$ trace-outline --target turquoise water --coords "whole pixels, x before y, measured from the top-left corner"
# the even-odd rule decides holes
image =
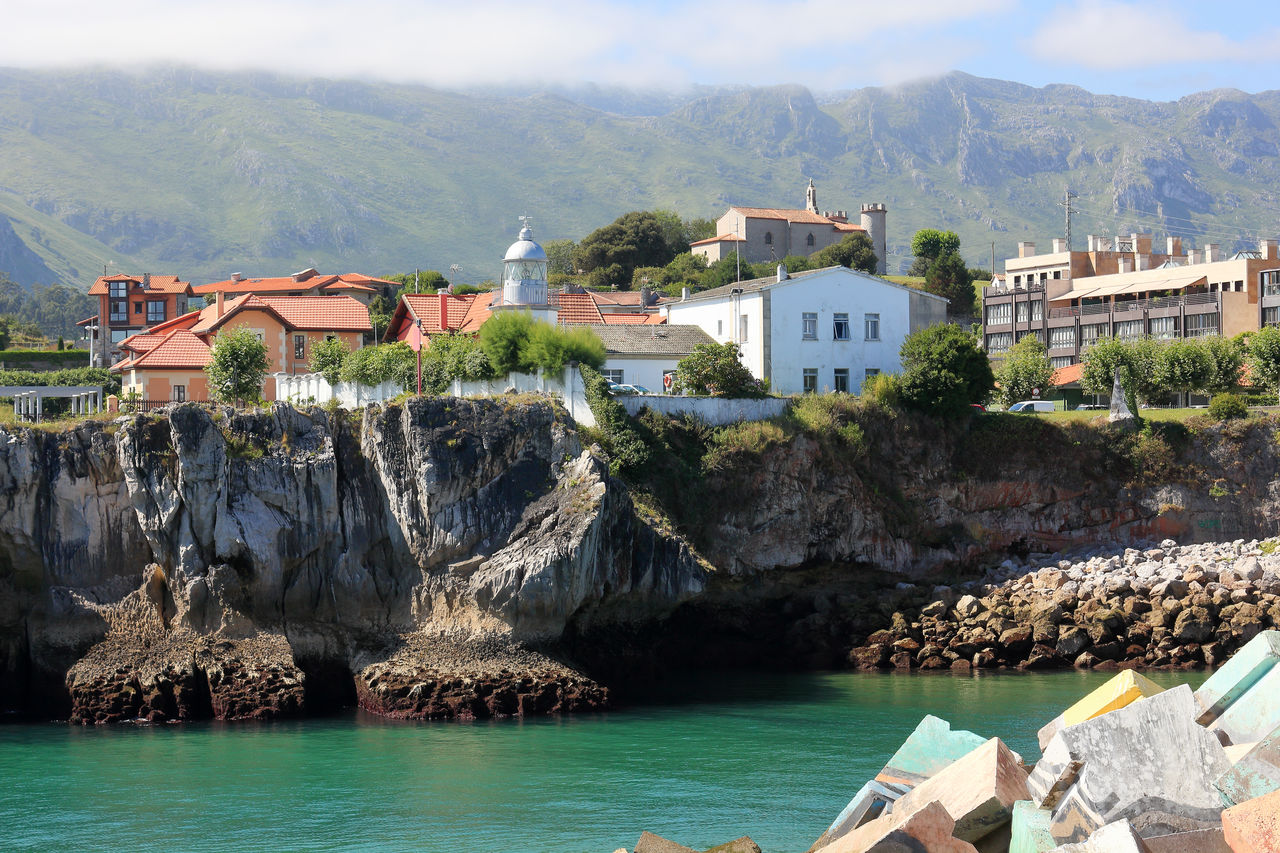
[[[610,714],[522,722],[404,723],[359,714],[287,723],[75,728],[57,724],[0,726],[0,850],[233,851],[578,851],[604,853],[632,845],[645,828],[699,849],[749,833],[767,853],[806,850],[865,780],[876,773],[924,714],[933,713],[984,735],[999,735],[1031,761],[1037,756],[1035,730],[1080,696],[1107,680],[1108,674],[1064,673],[965,676],[834,674],[733,674],[668,685],[650,703]],[[1200,683],[1204,674],[1154,674],[1160,684]]]

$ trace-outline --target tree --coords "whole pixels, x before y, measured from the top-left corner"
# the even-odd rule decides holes
[[[901,396],[903,403],[910,408],[943,416],[957,417],[971,411],[971,403],[986,403],[991,395],[994,379],[988,358],[978,347],[976,337],[953,324],[940,324],[916,332],[906,337],[900,351],[900,358],[903,365]]]
[[[312,347],[309,368],[314,372],[322,374],[325,380],[332,385],[339,381],[343,365],[350,352],[348,345],[340,339],[335,337],[315,343]]]
[[[973,313],[975,294],[975,290],[966,265],[957,253],[948,253],[937,258],[930,265],[926,274],[925,288],[929,292],[948,299],[948,312],[954,315],[968,315]]]
[[[577,246],[572,240],[564,239],[547,241],[543,246],[548,260],[548,275],[557,274],[572,275],[577,272],[573,259]]]
[[[999,371],[1000,396],[1007,405],[1032,398],[1034,389],[1048,389],[1054,370],[1049,359],[1045,345],[1034,335],[1027,335],[1010,349]]]
[[[1214,364],[1207,347],[1195,340],[1175,339],[1158,344],[1157,379],[1164,390],[1182,395],[1205,388],[1213,376]]]
[[[503,375],[524,369],[522,354],[534,323],[531,313],[524,311],[500,311],[494,313],[480,329],[479,337],[482,348],[497,375]]]
[[[571,329],[563,329],[544,322],[533,322],[528,337],[522,348],[520,358],[525,370],[532,372],[539,368],[549,372],[559,372],[569,360],[597,369],[602,367],[606,359],[605,345],[594,332],[585,326],[578,326]]]
[[[449,282],[443,274],[435,270],[419,270],[417,271],[387,276],[387,280],[395,282],[400,285],[400,294],[409,293],[433,293],[448,286]]]
[[[340,380],[375,386],[387,381],[396,381],[401,388],[410,388],[416,384],[417,354],[406,342],[398,341],[393,343],[362,347],[350,353],[344,361],[340,374]]]
[[[1123,342],[1112,338],[1104,338],[1096,341],[1081,353],[1082,368],[1081,387],[1089,393],[1110,395],[1113,391],[1114,379],[1117,375],[1130,410],[1136,415],[1138,408],[1134,390],[1132,352]]]
[[[210,363],[205,367],[212,397],[222,402],[239,404],[245,401],[259,401],[269,362],[266,346],[251,329],[242,327],[219,333],[214,339],[211,349]]]
[[[444,394],[455,379],[478,380],[491,379],[494,375],[494,371],[477,338],[473,335],[448,334],[431,336],[429,347],[422,354],[423,389],[432,394]]]
[[[960,238],[955,232],[932,229],[921,229],[912,237],[911,248],[915,259],[909,271],[911,275],[925,275],[932,262],[947,254],[958,254],[960,247]]]
[[[742,362],[739,345],[730,341],[723,344],[700,344],[695,346],[691,354],[678,362],[675,384],[684,393],[732,398],[755,397],[764,396],[763,383],[754,377]]]
[[[819,268],[838,265],[874,274],[877,266],[877,259],[869,236],[862,232],[855,232],[847,235],[839,242],[810,255],[809,268]]]
[[[595,230],[580,242],[574,255],[574,264],[580,269],[591,274],[590,283],[594,286],[617,284],[621,287],[629,286],[636,266],[665,266],[676,255],[667,242],[662,221],[652,212],[633,211],[623,215],[609,225]]]
[[[1269,388],[1280,388],[1280,327],[1265,326],[1249,337],[1246,361],[1249,367],[1253,384]]]
[[[1229,392],[1239,385],[1241,373],[1245,359],[1245,346],[1240,337],[1226,338],[1219,336],[1211,336],[1205,338],[1195,339],[1205,348],[1210,364],[1210,373],[1200,389],[1210,394]]]

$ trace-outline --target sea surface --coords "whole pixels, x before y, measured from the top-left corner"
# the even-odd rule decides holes
[[[1036,729],[1111,675],[1063,672],[1044,674],[919,675],[733,673],[665,683],[642,704],[605,714],[526,721],[412,723],[384,720],[355,711],[327,718],[269,724],[221,723],[83,728],[59,724],[0,724],[0,851],[497,851],[610,853],[632,847],[643,829],[700,849],[748,834],[768,853],[806,850],[866,780],[875,774],[926,713],[986,736],[999,736],[1031,762],[1037,758]],[[1204,681],[1204,673],[1152,674],[1163,686]]]

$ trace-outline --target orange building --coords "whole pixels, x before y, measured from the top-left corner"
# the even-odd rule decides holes
[[[173,275],[157,275],[145,274],[140,277],[126,274],[100,276],[89,289],[89,295],[99,297],[99,313],[78,323],[90,334],[91,363],[97,366],[107,366],[121,358],[119,345],[123,340],[145,328],[153,326],[187,313],[189,300],[193,297],[192,285]]]
[[[261,296],[249,293],[229,300],[218,293],[214,304],[156,326],[120,343],[129,356],[111,369],[122,373],[122,394],[148,401],[208,400],[208,383],[204,370],[210,360],[212,342],[220,332],[244,327],[251,330],[267,345],[268,373],[307,374],[313,345],[330,337],[342,340],[353,350],[362,347],[365,335],[372,332],[367,307],[350,296]],[[269,375],[263,389],[263,399],[270,401],[276,399],[275,380]]]
[[[228,297],[252,293],[262,296],[319,296],[348,295],[367,306],[384,288],[393,290],[399,286],[394,282],[354,273],[335,275],[319,274],[313,267],[288,276],[263,278],[246,278],[239,273],[234,273],[231,279],[198,286],[193,289],[196,296],[206,296],[221,293]]]

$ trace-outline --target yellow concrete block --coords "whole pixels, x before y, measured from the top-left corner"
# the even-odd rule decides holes
[[[1133,670],[1124,670],[1063,712],[1062,717],[1064,726],[1070,726],[1099,716],[1105,713],[1125,707],[1137,699],[1153,696],[1164,691],[1161,687]]]

